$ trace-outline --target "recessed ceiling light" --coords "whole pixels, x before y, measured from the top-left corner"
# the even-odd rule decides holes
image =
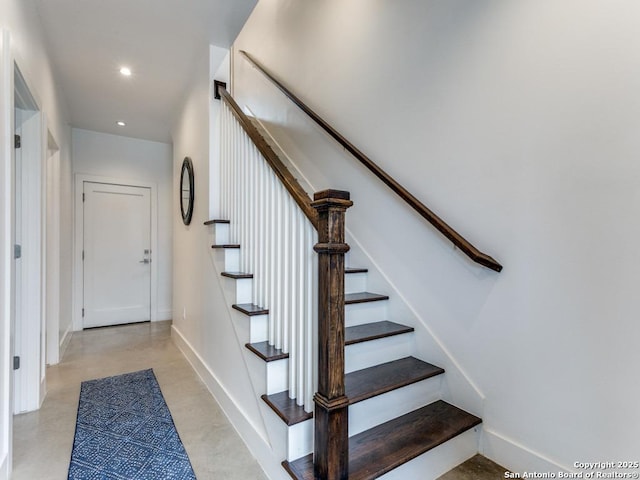
[[[121,127],[127,126],[126,125],[126,123],[122,121],[117,121],[116,124]]]
[[[127,67],[124,67],[120,68],[120,73],[124,76],[131,76],[132,74],[131,69]]]

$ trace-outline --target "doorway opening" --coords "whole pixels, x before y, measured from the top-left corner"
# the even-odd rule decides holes
[[[13,346],[13,413],[21,413],[39,409],[46,391],[45,362],[45,318],[43,310],[44,291],[43,280],[43,258],[44,254],[43,229],[43,140],[41,111],[18,66],[14,64],[14,168],[13,191],[14,219],[13,300],[14,310],[12,316]]]

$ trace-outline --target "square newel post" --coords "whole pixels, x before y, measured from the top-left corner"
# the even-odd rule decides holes
[[[345,242],[345,212],[352,204],[348,191],[326,190],[315,194],[311,205],[318,211],[318,244],[313,248],[318,254],[318,391],[314,396],[315,408],[315,425],[314,466],[316,478],[324,480],[348,480],[348,400],[345,394],[345,358],[344,349],[345,331],[344,308],[344,255],[350,248]]]

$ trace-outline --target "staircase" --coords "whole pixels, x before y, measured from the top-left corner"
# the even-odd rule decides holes
[[[389,296],[366,291],[368,270],[364,268],[345,268],[345,387],[349,405],[349,479],[394,478],[395,469],[404,465],[397,478],[434,478],[477,453],[477,426],[481,423],[480,419],[440,399],[440,378],[446,374],[443,369],[410,355],[414,328],[385,318]],[[229,219],[206,222],[214,227],[214,250],[222,252],[216,259],[222,276],[228,279],[230,289],[235,292],[236,302],[232,306],[236,314],[237,328],[246,340],[245,348],[255,360],[257,390],[262,392],[263,412],[275,452],[280,448],[284,468],[295,479],[314,479],[313,453],[313,413],[308,412],[290,397],[286,382],[289,356],[267,342],[269,310],[248,302],[251,297],[252,272],[238,272],[238,250],[243,246],[229,243]]]
[[[345,241],[345,212],[352,204],[348,191],[326,190],[315,193],[312,201],[253,119],[249,118],[220,83],[216,90],[223,100],[221,119],[221,211],[226,218],[204,222],[213,227],[213,253],[217,271],[225,278],[224,292],[230,304],[236,336],[244,349],[244,356],[272,452],[293,479],[335,480],[383,478],[433,480],[478,452],[480,419],[444,400],[452,398],[444,369],[425,361],[425,331],[417,342],[414,319],[392,318],[389,295],[368,291],[369,269],[345,267],[345,257],[350,247]],[[438,224],[438,229],[482,266],[498,271],[503,267],[464,240],[431,212],[426,216]],[[455,365],[454,377],[461,373]]]

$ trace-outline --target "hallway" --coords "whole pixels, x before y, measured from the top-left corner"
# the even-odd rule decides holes
[[[156,322],[88,330],[75,333],[61,363],[47,369],[48,393],[41,410],[14,417],[14,480],[66,480],[73,440],[80,387],[82,381],[150,368],[153,369],[198,479],[263,480],[265,476],[211,395],[171,340],[171,322]]]

